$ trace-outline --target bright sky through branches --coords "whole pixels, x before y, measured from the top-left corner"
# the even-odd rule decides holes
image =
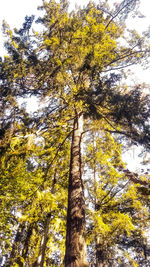
[[[2,21],[5,20],[10,26],[10,28],[20,28],[24,22],[24,18],[27,14],[28,16],[33,15],[39,15],[39,12],[37,11],[37,7],[41,5],[42,5],[42,0],[5,0],[0,2],[0,29],[2,25]],[[134,28],[141,33],[142,33],[142,31],[146,30],[150,24],[150,1],[148,0],[141,0],[140,8],[140,12],[146,17],[144,18],[128,19],[128,20],[127,24],[128,28]],[[70,9],[74,9],[75,8],[75,4],[83,6],[88,4],[87,3],[90,1],[86,0],[71,0],[70,3]],[[150,78],[149,71],[143,71],[141,79],[138,77],[141,81],[149,82],[150,84]],[[1,30],[0,32],[0,55],[4,55],[6,53],[3,47],[3,45],[4,39]],[[121,2],[121,0],[110,0],[108,1],[109,5],[113,6],[114,2],[116,4]],[[99,0],[95,0],[96,3],[99,3]],[[136,71],[138,71],[137,67],[136,69],[135,67]],[[140,73],[141,75],[141,71],[140,69]]]
[[[42,0],[1,0],[0,5],[0,29],[2,26],[2,21],[4,20],[9,24],[11,29],[15,28],[15,27],[19,29],[22,25],[24,23],[24,19],[26,15],[31,16],[29,15],[34,15],[39,16],[39,12],[37,11],[37,7],[41,5],[42,5]],[[141,0],[140,9],[141,14],[142,14],[146,17],[144,18],[129,18],[127,22],[127,27],[130,28],[134,28],[140,33],[141,33],[147,29],[150,24],[150,0]],[[145,70],[138,66],[135,66],[134,69],[136,72],[137,81],[141,82],[150,83],[150,74],[149,76],[150,71],[149,69]],[[74,9],[75,8],[75,4],[83,6],[88,4],[89,0],[70,0],[70,9]],[[0,56],[4,55],[6,53],[3,47],[3,43],[4,41],[3,36],[1,30],[0,33]],[[36,106],[37,102],[32,99],[31,98],[28,102],[28,108],[29,110],[35,106]],[[122,1],[120,0],[110,0],[107,2],[111,5],[113,5],[113,3],[119,3]],[[96,0],[94,1],[97,3],[100,1]],[[132,161],[131,164],[132,166]]]
[[[21,27],[24,21],[24,17],[27,15],[38,14],[37,7],[41,5],[42,4],[42,0],[5,0],[0,2],[0,25],[2,25],[2,21],[4,20],[9,24],[11,28],[17,27],[17,28]],[[141,32],[147,28],[150,23],[150,11],[149,13],[150,7],[150,1],[148,0],[141,0],[140,9],[141,13],[145,16],[145,18],[139,19],[134,20],[134,21],[130,20],[128,23],[128,27],[136,27],[136,31],[137,30]],[[86,0],[71,0],[70,3],[70,9],[74,9],[75,8],[75,4],[84,6],[85,5],[90,1]],[[3,41],[2,32],[0,35],[0,54],[4,52],[3,45]],[[110,0],[108,1],[110,5],[113,5],[113,3],[119,3],[122,1],[120,0]],[[97,3],[100,1],[96,0],[94,1]]]
[[[6,1],[1,1],[0,6],[0,24],[2,24],[2,20],[6,20],[9,25],[13,28],[14,27],[20,27],[24,21],[24,17],[27,15],[37,14],[37,6],[39,6],[42,4],[42,0],[32,0],[34,1],[28,0],[4,0]],[[140,29],[140,30],[144,30],[150,22],[150,11],[149,13],[150,7],[150,1],[148,0],[141,0],[140,9],[141,13],[146,16],[146,17],[147,18],[136,21],[133,26]],[[72,10],[75,6],[75,4],[80,5],[85,5],[90,1],[86,0],[71,0],[70,2],[70,6]],[[120,0],[111,0],[107,1],[112,5],[114,3],[119,3],[122,1]],[[94,1],[97,3],[100,1],[96,0]]]

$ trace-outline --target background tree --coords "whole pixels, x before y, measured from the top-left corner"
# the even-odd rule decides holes
[[[100,132],[100,127],[104,128],[100,124],[94,135],[94,142],[87,147],[86,164],[86,176],[87,189],[89,192],[87,202],[87,207],[89,211],[87,218],[88,228],[88,240],[89,244],[88,249],[89,253],[89,257],[91,257],[91,264],[95,264],[95,266],[120,266],[121,263],[119,255],[119,249],[124,259],[124,263],[134,266],[135,263],[138,262],[136,256],[134,259],[135,251],[134,242],[130,241],[135,236],[137,231],[139,240],[143,241],[143,234],[146,229],[149,229],[149,220],[148,207],[143,196],[140,192],[141,184],[144,183],[146,176],[133,179],[124,172],[125,166],[121,159],[122,152],[121,151],[121,146],[114,140],[110,134],[102,132]],[[149,250],[148,243],[148,239],[144,238],[147,255]],[[126,247],[125,254],[121,245],[123,240],[126,240]],[[142,251],[142,245],[135,241],[135,244],[138,244],[138,249]],[[134,177],[135,174],[129,173]],[[92,135],[90,133],[90,141]],[[90,203],[89,196],[92,201]],[[128,252],[127,247],[130,248]]]

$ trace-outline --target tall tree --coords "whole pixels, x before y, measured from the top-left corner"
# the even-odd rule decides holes
[[[87,266],[86,257],[86,252],[85,245],[86,247],[85,238],[85,209],[84,194],[82,176],[81,150],[81,143],[83,131],[83,116],[82,112],[80,113],[75,112],[75,116],[73,128],[72,142],[71,149],[70,172],[69,177],[68,200],[67,223],[66,243],[65,266]]]
[[[65,266],[86,266],[85,231],[85,208],[84,191],[82,177],[81,150],[81,142],[84,131],[88,130],[88,125],[97,118],[100,121],[106,121],[102,130],[124,135],[133,141],[144,145],[149,149],[149,127],[146,122],[149,116],[148,98],[142,94],[140,85],[128,88],[119,85],[119,81],[123,78],[122,68],[139,62],[146,57],[149,52],[149,47],[133,31],[128,41],[125,37],[123,27],[118,24],[114,19],[124,10],[128,15],[128,10],[122,7],[128,8],[128,4],[133,4],[137,1],[123,1],[123,5],[118,13],[110,18],[110,13],[106,12],[91,2],[83,9],[80,8],[76,11],[69,14],[67,10],[68,3],[64,0],[57,4],[55,1],[43,2],[44,16],[37,21],[43,25],[43,31],[39,33],[35,33],[34,37],[26,39],[22,39],[22,33],[18,32],[13,36],[11,32],[7,30],[10,40],[7,47],[11,49],[13,63],[9,69],[15,90],[20,95],[36,94],[49,101],[46,112],[36,118],[37,125],[41,131],[44,126],[51,123],[50,116],[57,122],[59,117],[65,117],[65,124],[62,120],[59,125],[63,128],[67,127],[72,129],[72,136],[68,193],[67,229],[66,240]],[[123,46],[119,41],[120,37],[125,41]],[[66,131],[66,138],[68,138],[68,131]],[[62,147],[57,147],[60,152]],[[29,32],[25,30],[25,35]],[[116,68],[119,73],[116,73]]]

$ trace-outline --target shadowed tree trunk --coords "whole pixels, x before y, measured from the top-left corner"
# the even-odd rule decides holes
[[[49,228],[51,217],[51,213],[48,213],[45,220],[44,227],[44,234],[42,238],[41,243],[40,254],[37,260],[37,264],[36,262],[33,266],[39,267],[43,267],[45,258],[46,245],[47,245],[48,238],[48,234]]]
[[[46,245],[47,245],[48,237],[49,228],[51,219],[51,214],[52,216],[51,212],[49,212],[46,217],[44,224],[44,229],[43,233],[44,232],[41,240],[41,244],[40,251],[37,261],[37,263],[35,262],[33,266],[38,267],[43,267],[45,259]],[[54,175],[54,177],[51,193],[54,194],[55,192],[55,188],[56,180],[57,168]]]
[[[5,267],[9,267],[13,265],[15,261],[18,265],[19,264],[20,267],[24,265],[23,264],[20,259],[21,256],[24,260],[28,257],[29,244],[33,229],[33,225],[29,224],[26,229],[26,227],[25,224],[20,224],[17,231],[12,248],[9,259],[7,261],[5,265]]]
[[[82,180],[81,165],[81,142],[83,131],[83,113],[76,113],[74,121],[74,125],[72,139],[71,153],[70,166],[69,183],[68,194],[68,200],[67,223],[66,244],[65,263],[65,267],[79,267],[88,266],[86,259],[85,231],[85,207],[84,192]]]
[[[8,267],[13,265],[14,260],[18,262],[16,263],[20,263],[19,257],[18,257],[20,253],[19,252],[19,244],[21,243],[23,236],[23,232],[25,228],[25,225],[24,224],[20,224],[17,231],[12,247],[12,248],[9,259],[7,261],[5,265],[5,267]]]
[[[96,232],[95,235],[95,244],[96,256],[95,254],[96,258],[96,265],[94,266],[99,267],[107,267],[107,264],[105,262],[105,256],[106,256],[104,252],[103,246],[102,246],[100,238],[97,234]],[[93,167],[94,175],[94,189],[95,201],[94,205],[95,203],[95,210],[96,212],[99,208],[98,207],[97,194],[97,190],[96,173],[96,160],[94,160],[94,169]],[[93,141],[94,153],[95,154],[96,150],[96,144],[94,140]],[[95,159],[95,155],[94,156]]]
[[[103,250],[103,246],[101,245],[99,240],[97,238],[96,241],[96,267],[106,267],[108,266],[105,261],[105,254]]]
[[[26,237],[24,242],[24,246],[22,250],[22,256],[25,260],[27,258],[29,250],[29,244],[33,229],[33,225],[29,224],[28,228],[27,229]]]

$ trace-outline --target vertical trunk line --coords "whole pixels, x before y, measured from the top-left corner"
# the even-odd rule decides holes
[[[40,252],[39,256],[37,260],[37,265],[34,266],[38,267],[43,267],[45,258],[46,247],[48,239],[48,234],[50,222],[51,217],[51,213],[48,213],[45,220],[44,227],[44,234],[41,240],[41,245]]]
[[[100,238],[95,231],[95,244],[96,256],[95,254],[96,258],[96,265],[94,266],[99,267],[107,267],[107,265],[105,263],[105,257],[102,244],[101,243]],[[96,212],[99,208],[98,206],[97,193],[97,189],[96,172],[96,160],[94,159],[94,170],[93,168],[94,174],[94,191],[95,197],[94,202],[95,200],[94,207],[95,205],[95,210]],[[96,149],[96,145],[94,140],[93,144],[94,146],[94,158],[95,158]]]
[[[5,265],[7,267],[12,266],[15,260],[15,263],[17,259],[19,262],[19,259],[18,257],[20,256],[19,245],[22,240],[23,236],[23,232],[25,228],[25,225],[24,224],[20,224],[18,227],[18,229],[13,243],[11,252],[9,257]]]
[[[27,230],[26,237],[24,242],[24,246],[22,250],[22,256],[24,259],[25,260],[27,258],[29,249],[29,244],[30,240],[33,230],[33,225],[31,224],[29,224],[28,228],[27,226]]]
[[[72,139],[71,151],[70,168],[69,178],[68,199],[67,222],[66,242],[65,263],[65,267],[88,266],[86,259],[86,255],[85,232],[85,206],[84,191],[82,179],[82,175],[81,152],[81,143],[83,131],[83,116],[82,112],[78,113],[76,111],[76,115],[74,119],[74,125]]]
[[[38,267],[43,267],[45,258],[46,248],[48,239],[48,235],[50,223],[52,213],[50,212],[49,212],[46,217],[44,224],[44,233],[41,240],[41,243],[39,255],[37,261],[37,265],[34,266]],[[54,174],[54,178],[52,186],[51,193],[53,194],[55,193],[55,189],[56,179],[57,169],[56,169]]]

